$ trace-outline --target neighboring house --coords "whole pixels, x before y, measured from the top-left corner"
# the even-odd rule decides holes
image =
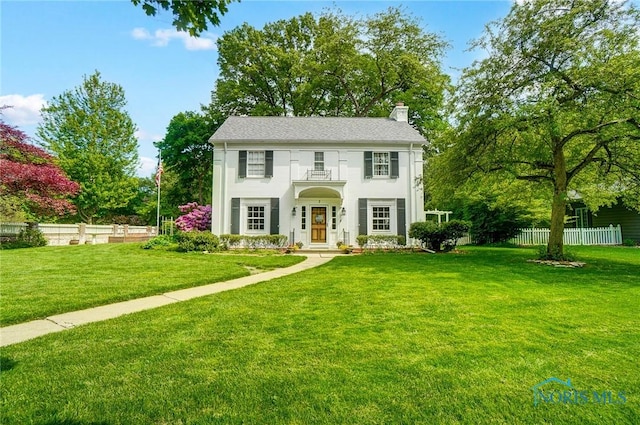
[[[422,148],[426,141],[407,121],[408,108],[399,103],[388,118],[292,117],[229,117],[209,140],[214,146],[213,208],[212,231],[216,234],[285,234],[291,243],[301,241],[306,248],[333,249],[338,241],[354,245],[358,234],[407,235],[409,223],[424,220],[423,194],[419,179],[423,171]]]
[[[570,204],[568,210],[569,219],[566,227],[583,228],[615,226],[620,225],[622,233],[622,240],[633,240],[640,243],[640,213],[624,206],[620,201],[610,207],[601,207],[597,212],[593,212],[587,208],[585,204],[579,199],[575,199]]]

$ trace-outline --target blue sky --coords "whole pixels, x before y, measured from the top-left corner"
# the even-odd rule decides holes
[[[152,143],[162,138],[170,119],[179,112],[200,109],[200,105],[208,103],[218,72],[215,39],[226,31],[246,22],[258,28],[271,21],[293,17],[306,12],[319,13],[325,8],[336,6],[348,15],[367,15],[384,10],[391,6],[402,6],[421,20],[426,29],[441,35],[452,45],[444,62],[445,71],[455,76],[456,70],[470,65],[480,53],[467,51],[468,42],[481,34],[485,24],[506,15],[511,5],[510,1],[410,1],[398,2],[376,1],[265,1],[246,0],[231,4],[219,27],[213,27],[199,39],[192,39],[172,28],[170,14],[166,12],[151,18],[128,0],[98,1],[52,1],[0,0],[0,104],[12,105],[13,109],[4,111],[4,120],[33,136],[39,119],[39,108],[54,96],[81,85],[83,77],[99,70],[104,81],[120,84],[124,88],[128,104],[126,109],[138,128],[139,152],[141,164],[137,174],[150,177],[155,169],[157,152]]]

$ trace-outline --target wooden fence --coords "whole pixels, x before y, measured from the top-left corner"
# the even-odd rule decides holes
[[[112,224],[114,225],[91,225],[82,223],[78,224],[61,224],[41,223],[36,225],[48,241],[48,245],[53,246],[76,244],[94,244],[114,242],[140,241],[155,236],[157,231],[155,226],[135,226]],[[25,223],[0,223],[0,236],[13,236],[18,235],[21,230],[29,226]]]
[[[622,234],[620,225],[615,226],[611,225],[607,227],[593,228],[564,228],[563,241],[565,245],[618,245],[622,244]],[[533,228],[529,229],[521,229],[519,235],[509,240],[509,242],[519,245],[546,245],[549,239],[550,229],[544,228]]]

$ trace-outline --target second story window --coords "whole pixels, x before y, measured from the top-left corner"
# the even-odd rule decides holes
[[[373,152],[373,176],[389,176],[389,167],[390,163],[389,152]]]
[[[399,178],[399,154],[397,151],[385,152],[380,152],[364,151],[364,177],[368,179],[375,177]]]
[[[264,177],[265,173],[265,151],[247,151],[247,177]]]
[[[324,152],[315,152],[314,155],[314,171],[323,171],[325,170],[324,159]]]
[[[248,151],[242,150],[239,151],[238,164],[238,177],[242,178],[251,177],[273,177],[273,151]]]

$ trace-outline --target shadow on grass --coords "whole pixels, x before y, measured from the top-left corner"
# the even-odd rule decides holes
[[[5,372],[11,370],[16,364],[16,362],[12,359],[8,357],[2,356],[0,356],[0,372]]]

